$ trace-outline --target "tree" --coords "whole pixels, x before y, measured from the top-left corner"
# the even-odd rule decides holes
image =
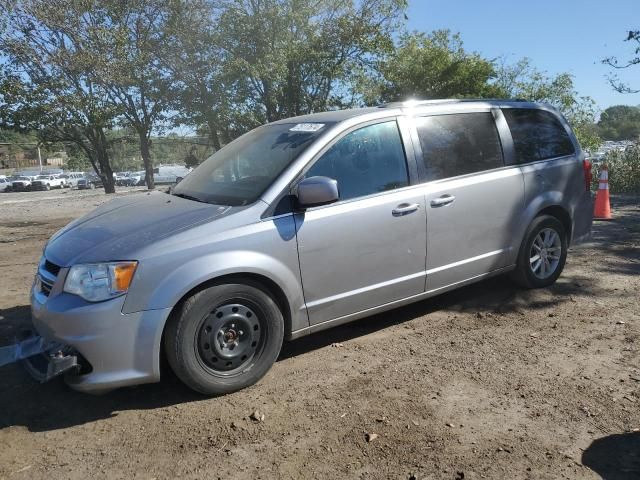
[[[0,11],[6,20],[6,26],[0,32],[0,54],[7,59],[0,77],[0,116],[3,126],[24,131],[30,130],[36,132],[41,140],[74,143],[85,152],[97,174],[101,175],[106,193],[113,193],[115,189],[108,149],[106,131],[110,128],[117,113],[109,103],[104,89],[95,81],[89,66],[99,61],[87,46],[82,34],[83,16],[86,11],[80,2],[65,4],[65,8],[58,2],[53,3],[46,0],[1,0]]]
[[[627,32],[627,36],[624,42],[630,42],[632,45],[632,52],[631,57],[627,60],[620,61],[617,57],[614,56],[603,59],[602,63],[611,67],[614,69],[619,70],[627,69],[633,66],[640,64],[640,30],[632,30]],[[609,79],[611,86],[617,91],[621,93],[639,93],[640,89],[633,87],[622,81],[614,73]]]
[[[341,107],[351,102],[350,95],[356,71],[371,69],[375,58],[392,47],[392,38],[407,0],[229,0],[216,2],[204,0],[196,0],[188,8],[174,12],[172,34],[167,43],[170,47],[168,59],[177,83],[177,107],[181,112],[184,120],[206,125],[215,149],[249,129],[266,122],[307,113]]]
[[[439,30],[428,34],[416,32],[402,36],[397,47],[378,63],[379,76],[364,83],[363,96],[365,103],[372,104],[410,98],[432,99],[437,98],[485,97],[495,96],[497,89],[489,82],[496,76],[492,61],[483,58],[478,53],[465,51],[460,34],[453,34],[447,30]]]
[[[81,25],[83,33],[95,56],[100,58],[92,65],[95,79],[107,93],[110,101],[115,109],[122,114],[123,124],[131,127],[138,135],[140,152],[145,169],[146,184],[149,190],[155,188],[151,152],[151,133],[162,126],[170,103],[168,92],[171,80],[159,59],[163,57],[165,33],[171,5],[177,5],[179,9],[186,3],[169,0],[131,0],[124,2],[117,0],[91,0],[91,8],[84,12],[87,22]]]
[[[601,115],[598,125],[600,131],[603,138],[609,140],[626,140],[637,139],[640,135],[640,108],[632,106],[619,105],[607,108]]]
[[[220,16],[230,4],[212,0],[194,0],[170,9],[162,54],[158,59],[170,74],[173,81],[169,93],[173,103],[173,109],[180,114],[173,119],[175,124],[187,123],[201,128],[203,134],[208,135],[214,148],[218,150],[224,144],[260,123],[256,111],[260,108],[252,103],[251,92],[247,80],[237,74],[234,60],[222,46],[223,42],[219,29],[220,23]]]

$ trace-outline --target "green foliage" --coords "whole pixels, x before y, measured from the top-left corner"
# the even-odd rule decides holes
[[[393,33],[400,27],[400,16],[406,6],[406,0],[230,0],[223,2],[196,0],[186,7],[172,13],[166,62],[175,79],[176,106],[185,122],[201,125],[205,124],[216,148],[249,129],[265,122],[307,113],[342,107],[350,104],[351,85],[357,72],[370,71],[376,58],[393,48]]]
[[[615,194],[624,193],[629,193],[640,194],[640,145],[638,144],[628,148],[624,152],[614,151],[608,153],[604,162],[608,168],[609,186],[610,192]],[[593,189],[597,189],[599,174],[601,165],[594,165],[593,173],[594,183]]]
[[[87,20],[86,14],[96,6],[90,2],[50,2],[46,0],[17,0],[0,2],[0,12],[7,17],[6,28],[0,31],[0,54],[7,59],[0,74],[0,116],[3,126],[23,131],[34,131],[43,142],[72,142],[82,149],[96,172],[102,175],[105,180],[105,191],[114,192],[105,131],[110,128],[117,113],[109,102],[105,91],[95,79],[91,68],[101,60],[87,43],[82,27]]]
[[[379,76],[373,79],[367,75],[359,81],[365,103],[372,104],[410,98],[429,99],[433,98],[494,97],[499,90],[489,81],[496,76],[493,63],[474,52],[465,51],[460,34],[453,34],[447,30],[440,30],[427,34],[416,32],[402,36],[396,48],[378,63]]]
[[[607,108],[601,115],[598,125],[602,138],[606,140],[630,140],[637,139],[640,135],[640,108],[632,106],[619,105]]]
[[[577,94],[571,74],[548,75],[533,68],[528,58],[509,65],[465,49],[460,35],[443,29],[430,33],[403,33],[403,21],[407,0],[86,0],[62,2],[47,0],[0,0],[0,57],[6,60],[0,66],[0,125],[22,132],[37,132],[38,141],[72,143],[83,152],[70,157],[88,159],[95,169],[110,179],[111,165],[119,170],[139,169],[142,161],[148,173],[153,163],[196,163],[249,129],[266,122],[318,111],[408,98],[477,97],[517,97],[553,104],[569,119],[584,149],[594,149],[600,142],[594,121],[596,110],[593,100]],[[211,141],[160,138],[167,127],[186,125]]]
[[[81,172],[87,171],[91,169],[91,165],[87,157],[80,152],[76,155],[68,157],[64,168],[70,171]]]

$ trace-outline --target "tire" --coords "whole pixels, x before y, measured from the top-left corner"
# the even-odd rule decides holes
[[[511,274],[512,281],[525,288],[541,288],[553,285],[562,272],[566,261],[568,244],[566,231],[562,223],[555,217],[548,215],[542,215],[535,218],[529,226],[525,234],[518,256],[516,268]],[[543,261],[546,256],[547,262]]]
[[[169,320],[165,333],[165,352],[171,368],[181,381],[193,390],[206,395],[222,395],[242,389],[259,381],[267,372],[278,357],[284,339],[284,322],[282,313],[270,295],[258,286],[248,282],[216,285],[199,291],[182,303]]]

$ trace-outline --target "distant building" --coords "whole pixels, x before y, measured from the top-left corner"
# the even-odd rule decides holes
[[[2,143],[4,144],[0,144],[0,168],[5,169],[16,169],[32,167],[39,167],[39,162],[36,148],[29,148],[25,149],[16,147],[10,144]]]
[[[60,151],[58,152],[54,152],[50,155],[43,159],[43,165],[50,166],[57,166],[61,167],[65,164],[68,159],[68,154],[64,151]]]

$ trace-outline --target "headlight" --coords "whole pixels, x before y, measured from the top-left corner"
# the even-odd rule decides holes
[[[96,302],[105,300],[125,294],[128,290],[134,275],[138,263],[134,261],[129,261],[125,262],[121,262],[75,265],[68,271],[63,291],[77,295],[91,302]]]

